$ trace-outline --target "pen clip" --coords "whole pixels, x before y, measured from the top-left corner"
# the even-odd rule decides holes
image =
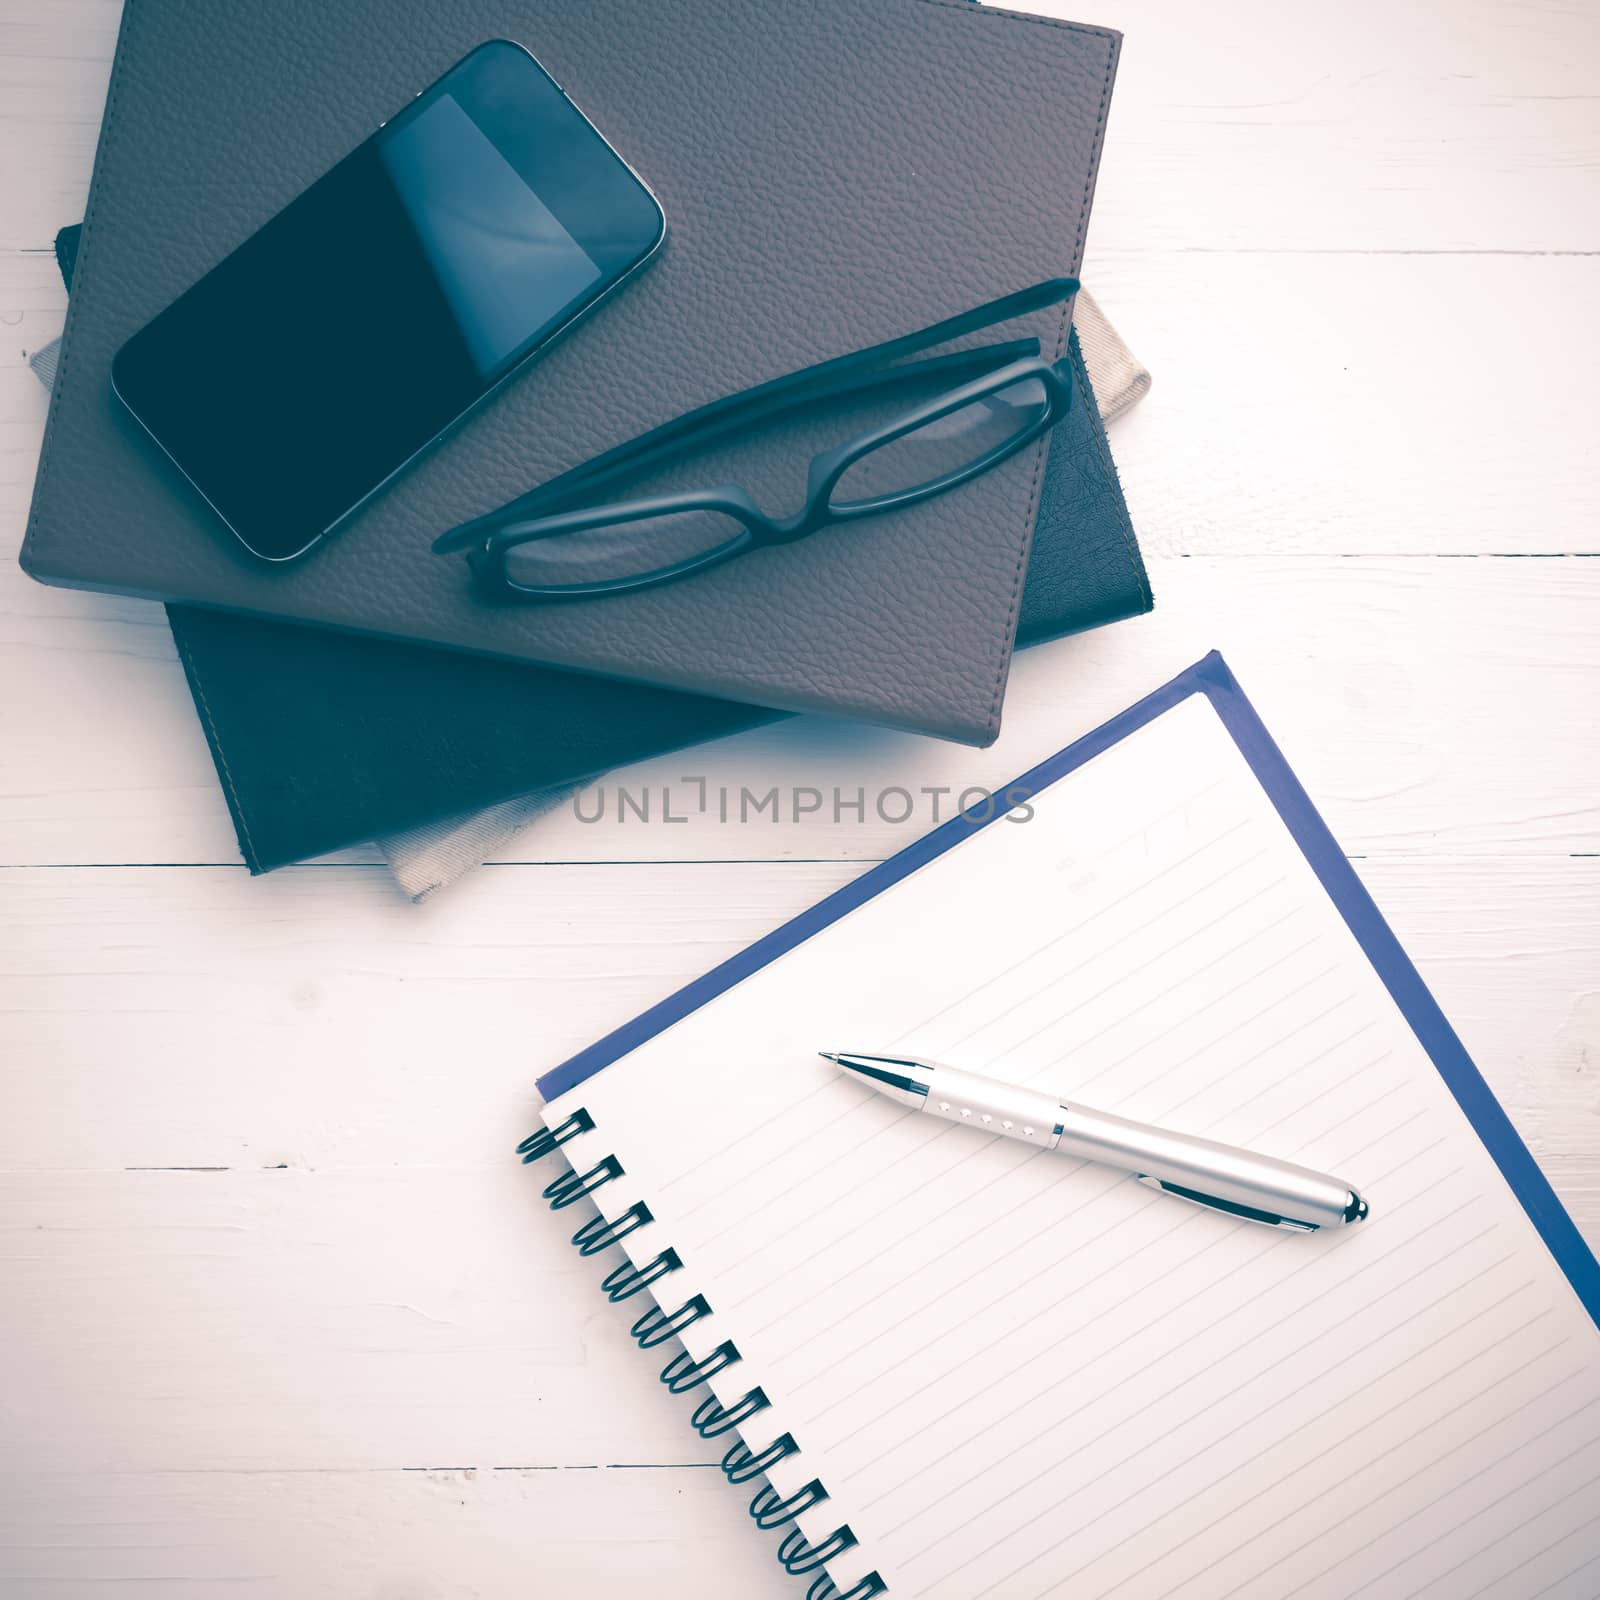
[[[1224,1214],[1278,1228],[1307,1232],[1319,1231],[1316,1225],[1208,1195],[1149,1175],[1137,1174],[1137,1181],[1145,1185],[1182,1198]]]

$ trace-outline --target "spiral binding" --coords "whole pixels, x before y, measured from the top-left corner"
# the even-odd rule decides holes
[[[622,1301],[648,1287],[659,1278],[679,1268],[682,1263],[676,1252],[669,1249],[663,1252],[644,1268],[638,1268],[630,1261],[626,1261],[602,1279],[602,1286],[613,1303]]]
[[[710,1439],[728,1431],[771,1403],[763,1390],[758,1387],[750,1391],[731,1407],[725,1407],[713,1397],[701,1403],[690,1420],[702,1438]]]
[[[721,1465],[724,1473],[733,1484],[742,1484],[766,1473],[767,1469],[799,1448],[791,1433],[786,1432],[760,1452],[752,1452],[743,1441],[736,1441],[725,1454]]]
[[[859,1541],[846,1523],[813,1544],[796,1527],[784,1536],[778,1547],[778,1560],[791,1575],[818,1574],[807,1590],[807,1600],[869,1600],[888,1591],[886,1582],[874,1570],[843,1593],[822,1568]],[[670,1313],[660,1301],[635,1320],[630,1333],[642,1349],[654,1349],[713,1312],[704,1295],[695,1294]],[[763,1529],[776,1529],[830,1498],[825,1486],[815,1477],[785,1498],[769,1483],[756,1490],[748,1512]],[[688,1393],[743,1359],[731,1339],[698,1360],[681,1350],[661,1369],[660,1380],[675,1394]],[[763,1476],[777,1463],[801,1452],[793,1435],[784,1432],[759,1451],[736,1439],[722,1458],[721,1469],[732,1484],[741,1485]],[[711,1439],[738,1428],[771,1404],[759,1385],[726,1406],[712,1395],[696,1406],[691,1423],[702,1438]],[[667,1248],[641,1267],[627,1260],[607,1274],[601,1284],[611,1302],[620,1302],[652,1287],[684,1265],[675,1250]],[[610,1221],[598,1215],[574,1232],[572,1242],[584,1257],[595,1256],[656,1219],[641,1200]],[[581,1173],[574,1167],[547,1184],[543,1192],[553,1211],[563,1209],[625,1174],[621,1161],[609,1154]],[[579,1107],[559,1127],[539,1129],[517,1147],[525,1164],[553,1153],[576,1136],[594,1130],[594,1118]]]
[[[675,1313],[667,1314],[661,1306],[654,1306],[635,1321],[630,1332],[642,1349],[649,1349],[680,1333],[682,1329],[710,1313],[710,1306],[703,1296],[696,1295]]]
[[[586,1110],[579,1108],[558,1129],[541,1128],[521,1142],[517,1148],[525,1164],[535,1161],[550,1153],[576,1135],[594,1129],[593,1119]]]
[[[570,1170],[546,1186],[543,1193],[553,1209],[561,1209],[588,1195],[605,1183],[622,1174],[623,1169],[614,1157],[607,1157],[583,1175]]]

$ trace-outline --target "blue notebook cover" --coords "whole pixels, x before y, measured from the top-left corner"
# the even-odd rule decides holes
[[[999,792],[1019,799],[1042,791],[1195,693],[1206,696],[1349,928],[1591,1317],[1600,1325],[1600,1266],[1267,731],[1219,652],[1212,652],[1156,691],[1029,771]],[[566,1092],[1004,815],[991,804],[955,817],[538,1079],[538,1090],[548,1100]]]

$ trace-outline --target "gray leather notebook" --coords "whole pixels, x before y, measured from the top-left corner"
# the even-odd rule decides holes
[[[429,553],[431,536],[686,408],[793,368],[907,331],[1079,265],[1119,39],[1110,32],[942,0],[648,0],[282,0],[271,6],[218,8],[185,0],[128,0],[88,215],[104,246],[88,254],[75,292],[22,564],[44,581],[180,600],[567,667],[788,709],[848,715],[982,744],[996,735],[1045,450],[1042,442],[970,486],[905,512],[831,530],[653,592],[561,607],[489,606],[469,588],[462,563]],[[267,568],[235,545],[110,393],[109,362],[127,337],[470,48],[495,35],[527,44],[656,190],[669,217],[669,242],[655,263],[383,492],[321,551],[285,569]],[[792,442],[769,439],[739,458],[740,477],[779,506],[799,494]],[[1068,319],[1051,310],[1016,329],[1061,352]]]

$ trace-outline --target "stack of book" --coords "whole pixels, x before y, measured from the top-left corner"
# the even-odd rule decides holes
[[[939,499],[645,593],[557,607],[488,605],[428,541],[601,450],[713,397],[922,326],[1028,284],[1079,271],[1119,41],[1115,33],[942,0],[815,0],[781,11],[692,0],[415,4],[415,27],[394,28],[392,0],[229,10],[200,40],[183,5],[147,0],[124,20],[22,564],[40,580],[164,599],[247,864],[257,872],[802,711],[852,717],[981,745],[997,735],[1012,648],[1149,610],[1150,593],[1068,309],[1037,312],[1013,330],[1071,362],[1076,401],[1058,427],[1009,462]],[[380,493],[329,544],[285,570],[249,558],[110,392],[111,359],[131,335],[464,52],[496,35],[529,47],[650,179],[670,220],[669,246],[646,274]],[[740,473],[792,497],[794,448],[775,438],[740,457]]]

